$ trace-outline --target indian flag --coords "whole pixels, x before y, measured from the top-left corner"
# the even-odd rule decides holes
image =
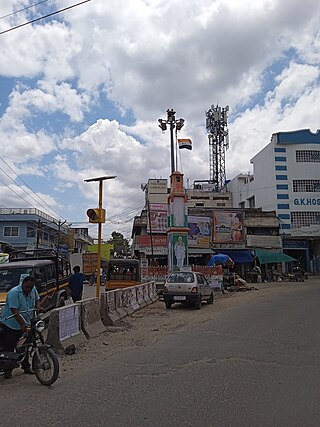
[[[187,149],[192,150],[192,141],[189,139],[178,139],[178,143],[179,149],[183,149],[183,148]]]

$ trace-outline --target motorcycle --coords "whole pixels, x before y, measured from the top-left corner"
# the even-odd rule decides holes
[[[4,351],[2,341],[3,343],[4,330],[0,327],[0,372],[4,372],[20,366],[24,358],[30,354],[32,361],[32,368],[38,381],[43,385],[50,386],[57,380],[59,373],[59,361],[56,354],[50,345],[44,343],[44,339],[42,333],[45,328],[45,324],[43,320],[42,321],[37,314],[31,319],[30,326],[25,333],[24,332],[18,341],[14,352]],[[21,311],[19,315],[29,314],[29,311]],[[12,315],[7,318],[8,319],[16,315]]]

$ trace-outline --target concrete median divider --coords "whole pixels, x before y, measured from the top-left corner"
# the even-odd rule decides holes
[[[139,306],[137,298],[137,294],[136,287],[129,287],[131,288],[127,288],[127,289],[129,293],[129,303],[130,307],[133,311],[134,312],[138,310],[139,310]]]
[[[101,322],[100,308],[100,304],[98,298],[91,298],[83,300],[76,303],[81,306],[81,326],[84,333],[87,338],[93,338],[106,331],[106,326]]]
[[[153,303],[157,301],[159,297],[157,294],[156,284],[155,282],[151,282],[148,284],[149,292],[149,296],[152,302]]]
[[[149,294],[149,283],[147,283],[142,286],[143,292],[143,298],[146,304],[146,305],[150,305],[152,302],[152,301]]]
[[[101,304],[100,307],[101,320],[105,326],[110,326],[120,319],[120,316],[116,309],[116,301],[115,296],[117,291],[116,290],[112,290],[101,294],[100,301]]]
[[[47,337],[46,342],[52,345],[55,350],[59,353],[65,353],[67,348],[72,345],[76,347],[86,343],[87,339],[81,328],[81,307],[77,304],[72,304],[59,308],[55,309],[50,312]]]
[[[147,305],[144,299],[144,285],[139,285],[134,288],[136,288],[137,298],[137,302],[139,306],[139,308],[142,308],[146,306]]]

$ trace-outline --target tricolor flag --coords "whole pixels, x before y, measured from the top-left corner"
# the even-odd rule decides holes
[[[192,150],[192,141],[189,139],[178,139],[178,143],[179,149],[181,149],[185,148],[191,150]]]

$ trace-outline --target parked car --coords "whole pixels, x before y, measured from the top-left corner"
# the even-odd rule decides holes
[[[214,299],[213,291],[204,275],[200,273],[190,272],[174,272],[169,275],[164,285],[163,296],[166,308],[170,309],[173,303],[190,303],[200,310],[202,301],[205,300],[208,304],[212,304]]]

